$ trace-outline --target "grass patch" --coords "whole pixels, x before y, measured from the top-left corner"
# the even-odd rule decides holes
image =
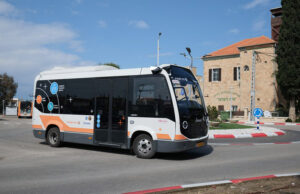
[[[252,128],[256,128],[252,126],[248,126],[234,123],[220,123],[218,127],[210,127],[210,129],[215,129],[213,130],[222,129],[241,129]]]

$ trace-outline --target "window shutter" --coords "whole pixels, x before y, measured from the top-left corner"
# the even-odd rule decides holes
[[[213,81],[212,80],[212,69],[209,69],[209,82]]]
[[[234,76],[233,80],[236,81],[237,79],[237,67],[234,67],[233,78]]]
[[[217,69],[219,70],[219,80],[217,81],[221,81],[221,68]]]

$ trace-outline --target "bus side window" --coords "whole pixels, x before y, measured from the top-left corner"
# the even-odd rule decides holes
[[[94,83],[92,79],[68,79],[70,80],[66,80],[65,96],[64,101],[64,108],[63,113],[66,114],[70,114],[89,115],[93,115],[94,105],[94,100],[95,92]]]
[[[164,77],[159,75],[160,76],[151,76],[139,77],[133,78],[132,83],[132,91],[129,109],[130,114],[128,115],[130,116],[149,117],[153,117],[168,118],[172,120],[175,120],[174,116],[174,112],[169,90],[167,86],[167,83]]]

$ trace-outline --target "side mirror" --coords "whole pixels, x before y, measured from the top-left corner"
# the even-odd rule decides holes
[[[150,69],[154,75],[155,74],[160,73],[162,70],[160,67],[151,66]]]

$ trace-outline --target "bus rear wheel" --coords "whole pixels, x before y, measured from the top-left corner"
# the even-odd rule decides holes
[[[47,134],[46,140],[48,144],[52,147],[59,147],[61,144],[60,132],[58,128],[56,127],[52,127],[54,128],[50,128]]]
[[[149,159],[153,157],[155,155],[156,151],[156,147],[153,142],[152,138],[148,135],[144,134],[141,134],[136,137],[133,143],[133,150],[136,155],[138,158]]]

